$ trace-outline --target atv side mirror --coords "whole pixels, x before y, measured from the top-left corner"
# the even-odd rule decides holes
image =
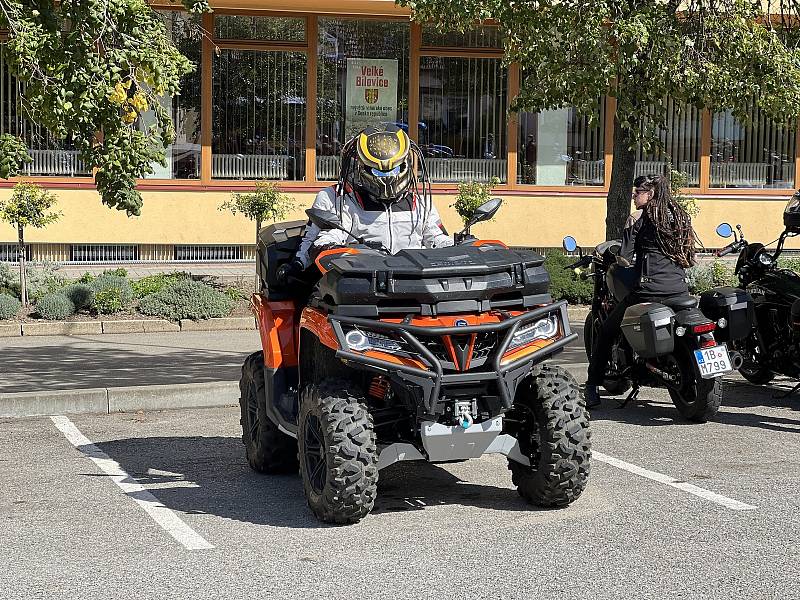
[[[733,228],[729,223],[723,222],[716,228],[716,234],[723,238],[727,238],[733,235]]]
[[[499,209],[503,201],[501,198],[493,198],[477,207],[467,226],[467,228],[479,222],[491,219]]]
[[[335,213],[316,208],[310,208],[305,211],[308,216],[311,223],[324,230],[327,229],[342,229],[341,221]]]
[[[578,247],[577,243],[574,237],[570,236],[563,237],[562,246],[566,252],[572,253],[576,251]]]

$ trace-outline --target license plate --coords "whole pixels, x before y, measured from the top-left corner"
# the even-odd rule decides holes
[[[714,347],[697,350],[694,351],[696,361],[698,365],[702,378],[714,378],[729,372],[733,370],[726,346],[720,345]]]

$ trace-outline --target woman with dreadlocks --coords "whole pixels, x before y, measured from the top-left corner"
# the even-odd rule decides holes
[[[379,242],[393,254],[404,249],[453,245],[453,240],[444,228],[432,200],[431,190],[422,152],[403,130],[393,125],[366,128],[343,146],[340,175],[336,184],[320,191],[313,203],[313,207],[337,214],[344,229],[368,242]],[[279,269],[277,279],[286,281],[289,276],[298,274],[311,265],[320,251],[326,248],[346,245],[354,239],[343,231],[335,229],[321,231],[315,224],[309,224],[295,259]],[[417,178],[413,159],[415,155],[423,176],[421,183]]]
[[[635,178],[632,197],[636,210],[629,218],[623,233],[623,241],[619,254],[620,262],[635,263],[636,283],[628,296],[614,308],[604,322],[595,342],[590,361],[585,394],[587,407],[596,407],[601,403],[597,387],[602,384],[609,360],[613,342],[621,325],[625,311],[629,306],[643,302],[657,302],[665,298],[688,295],[685,269],[694,264],[695,248],[695,236],[690,217],[683,207],[672,198],[668,178],[660,175],[647,175]]]

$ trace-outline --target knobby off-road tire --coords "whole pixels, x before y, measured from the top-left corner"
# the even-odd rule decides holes
[[[518,436],[521,452],[531,459],[531,467],[509,460],[513,482],[521,496],[534,505],[545,507],[563,507],[577,499],[586,487],[590,471],[591,445],[591,433],[588,414],[574,378],[562,368],[544,364],[531,374],[529,396],[519,400],[524,404],[518,408],[528,417]]]
[[[700,423],[713,419],[717,414],[722,402],[723,395],[721,378],[703,379],[696,375],[693,365],[693,353],[689,350],[683,350],[676,348],[675,356],[681,370],[682,384],[680,391],[670,388],[669,393],[672,400],[681,415],[688,420]]]
[[[585,350],[588,361],[591,361],[593,345],[593,336],[597,334],[599,326],[597,322],[590,311],[585,320],[583,333]],[[611,395],[616,396],[626,393],[632,385],[628,379],[606,378],[601,386]]]
[[[247,357],[243,365],[240,383],[240,399],[242,438],[249,466],[256,472],[270,474],[297,473],[298,469],[296,440],[281,431],[269,418],[266,411],[265,382],[263,352],[256,352]]]
[[[298,443],[300,470],[308,505],[317,518],[326,523],[346,524],[358,522],[372,510],[376,498],[378,477],[378,455],[372,417],[367,408],[363,396],[345,379],[329,378],[316,385],[309,385],[304,389],[301,400],[298,434]]]

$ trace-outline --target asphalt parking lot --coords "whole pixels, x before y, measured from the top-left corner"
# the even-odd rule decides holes
[[[796,492],[800,479],[800,397],[774,399],[777,388],[758,388],[730,380],[719,421],[702,425],[683,423],[663,392],[643,391],[638,404],[619,410],[611,399],[592,414],[595,456],[589,486],[581,498],[565,510],[540,510],[527,506],[512,488],[504,458],[496,456],[447,465],[400,463],[382,471],[376,511],[357,526],[323,527],[308,513],[298,476],[264,477],[249,470],[243,456],[237,407],[145,413],[0,420],[0,538],[4,568],[0,570],[0,598],[242,598],[798,598],[800,594],[797,565],[800,560],[800,501]],[[562,356],[580,374],[582,354],[577,348]]]

